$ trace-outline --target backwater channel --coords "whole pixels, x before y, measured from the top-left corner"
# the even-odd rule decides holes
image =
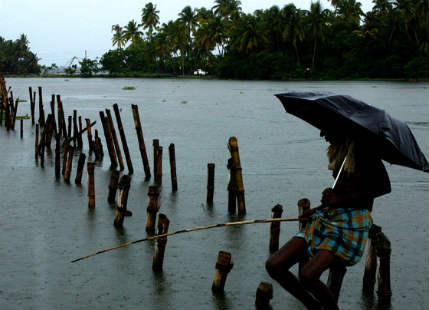
[[[83,118],[95,119],[105,148],[104,161],[95,168],[96,208],[89,212],[87,205],[87,179],[85,173],[81,187],[74,184],[78,155],[75,155],[70,185],[55,179],[53,154],[48,155],[44,170],[34,158],[35,131],[30,119],[24,122],[24,138],[19,138],[19,121],[15,132],[7,132],[4,127],[0,127],[0,258],[0,309],[254,309],[255,291],[261,281],[272,282],[274,287],[273,309],[305,309],[302,305],[269,278],[264,266],[268,256],[269,224],[259,224],[199,231],[170,237],[167,244],[163,272],[159,274],[152,272],[153,242],[142,243],[100,255],[72,264],[71,260],[108,247],[145,237],[147,191],[153,180],[145,181],[130,104],[138,104],[150,164],[153,169],[152,140],[158,138],[163,149],[163,180],[160,211],[170,218],[170,231],[191,227],[232,221],[269,218],[274,204],[284,205],[283,217],[297,217],[297,200],[308,197],[314,206],[318,205],[322,190],[332,185],[333,180],[327,168],[326,143],[319,135],[319,131],[284,111],[283,107],[274,94],[295,90],[329,91],[350,95],[387,111],[393,116],[408,123],[425,155],[429,157],[429,85],[424,83],[378,82],[284,82],[163,79],[56,79],[7,78],[7,85],[12,87],[13,95],[28,101],[19,105],[18,115],[30,114],[28,87],[43,87],[45,111],[49,111],[50,94],[61,94],[66,115],[71,115],[75,108]],[[429,175],[422,172],[385,163],[392,183],[392,193],[376,200],[372,216],[392,242],[391,270],[392,290],[392,309],[425,310],[429,308],[429,242]],[[118,102],[134,166],[128,206],[134,215],[125,219],[123,232],[113,228],[115,210],[107,202],[110,163],[98,112],[111,107]],[[244,217],[227,214],[228,157],[227,141],[232,135],[238,139],[244,181],[247,213]],[[361,290],[366,251],[363,259],[346,273],[339,301],[341,310],[376,309],[376,300],[363,300]],[[231,252],[234,266],[227,279],[224,296],[214,295],[211,290],[217,255],[220,250]],[[178,193],[172,194],[169,172],[168,148],[170,143],[175,143],[178,183]],[[206,206],[207,163],[216,163],[214,205]],[[296,233],[298,223],[281,223],[280,244],[284,243]],[[88,152],[85,134],[83,152]],[[128,85],[136,90],[123,90]]]

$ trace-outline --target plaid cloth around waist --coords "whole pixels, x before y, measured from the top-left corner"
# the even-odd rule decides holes
[[[307,224],[296,236],[306,240],[308,247],[308,254],[313,257],[318,250],[328,250],[338,257],[344,260],[345,264],[348,266],[354,265],[359,261],[363,254],[368,237],[368,233],[369,229],[372,224],[372,218],[370,212],[365,209],[343,208],[326,208],[315,212],[312,217],[312,221]]]

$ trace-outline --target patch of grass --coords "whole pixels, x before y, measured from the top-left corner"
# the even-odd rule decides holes
[[[137,88],[133,86],[126,86],[121,89],[123,90],[134,90]]]
[[[27,114],[23,115],[18,115],[16,116],[16,120],[21,120],[21,119],[25,120],[26,119],[30,119],[30,116]],[[2,120],[5,120],[6,118],[6,114],[4,110],[1,116]]]
[[[19,104],[20,103],[24,103],[28,101],[24,99],[23,99],[18,99]]]

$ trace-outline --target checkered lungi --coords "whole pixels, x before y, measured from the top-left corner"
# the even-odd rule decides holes
[[[308,247],[308,254],[313,257],[318,250],[328,250],[338,257],[344,260],[345,264],[348,266],[354,265],[359,261],[363,254],[368,237],[368,233],[369,229],[372,224],[372,218],[370,212],[365,209],[343,208],[327,208],[316,211],[312,216],[312,221],[307,224],[296,236],[306,240]]]

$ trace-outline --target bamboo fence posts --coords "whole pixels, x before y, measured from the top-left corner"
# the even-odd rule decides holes
[[[61,143],[60,141],[61,133],[57,133],[55,136],[56,143],[55,152],[55,175],[56,179],[59,179],[61,175],[61,170],[60,172],[61,166],[60,164],[61,160],[60,152],[61,150]]]
[[[220,293],[224,291],[224,289],[228,273],[230,272],[233,267],[233,264],[231,254],[227,252],[223,251],[219,251],[217,260],[216,265],[216,270],[214,279],[212,285],[212,290],[217,293]]]
[[[35,101],[33,99],[33,94],[32,87],[29,87],[29,93],[30,103],[31,119],[33,127],[35,123],[34,119]]]
[[[269,251],[271,254],[275,252],[279,249],[279,245],[280,227],[280,222],[272,222],[270,226],[270,234]],[[272,208],[272,218],[281,218],[282,216],[283,211],[283,207],[279,204],[278,204]]]
[[[86,157],[85,153],[81,153],[79,157],[77,169],[77,172],[75,178],[75,183],[76,185],[80,185],[81,184],[82,174],[83,176],[83,171],[85,163]]]
[[[213,163],[209,163],[207,166],[208,170],[207,187],[207,197],[206,201],[208,205],[212,205],[213,203],[214,192],[215,180],[215,164]]]
[[[159,140],[157,139],[153,139],[153,145],[154,173],[154,180],[155,184],[160,185],[162,185],[162,148],[159,144]]]
[[[377,292],[379,308],[386,308],[390,306],[392,293],[391,289],[390,270],[390,266],[391,244],[389,240],[382,231],[381,227],[373,224],[369,234],[370,242],[363,280],[363,292],[366,296],[370,296],[373,294],[376,281],[377,265],[377,257],[379,262],[377,281],[378,279],[378,287]]]
[[[375,248],[375,236],[381,232],[381,227],[373,224],[369,232],[368,247],[368,252],[365,264],[365,269],[363,279],[363,285],[362,290],[365,295],[371,295],[373,294],[376,281],[377,264],[377,258]]]
[[[117,104],[115,103],[113,106],[114,111],[117,122],[123,148],[124,153],[126,158],[126,161],[128,169],[128,174],[130,175],[134,173],[134,171],[131,159],[125,134],[123,127],[119,109]]]
[[[120,171],[116,170],[112,170],[109,182],[108,191],[108,197],[107,199],[108,203],[113,204],[116,202],[116,195],[118,187],[118,183],[120,174]]]
[[[40,127],[44,127],[45,117],[43,105],[42,87],[39,86],[38,88],[39,98],[39,121]]]
[[[117,228],[122,228],[123,226],[124,217],[128,215],[129,217],[132,213],[127,210],[127,205],[128,195],[130,187],[131,177],[127,175],[123,175],[120,180],[118,185],[119,193],[118,201],[114,222],[114,226]]]
[[[120,148],[116,133],[116,132],[111,114],[109,109],[106,109],[107,123],[109,127],[110,133],[111,133],[115,149],[117,158],[120,168],[121,171],[124,170],[124,165]]]
[[[155,231],[155,227],[156,215],[160,208],[159,198],[160,190],[158,186],[149,186],[148,194],[149,198],[149,200],[147,208],[147,216],[146,231],[149,233],[154,233]]]
[[[143,164],[145,175],[145,180],[149,180],[151,177],[150,167],[145,144],[142,128],[141,124],[137,105],[132,105],[132,109],[135,126],[137,136],[139,144],[139,148]]]
[[[157,272],[158,272],[162,271],[166,245],[167,243],[167,237],[162,237],[157,239],[156,240],[155,249],[153,258],[152,269]],[[167,216],[161,213],[158,216],[158,234],[156,235],[161,235],[166,234],[168,233],[169,223],[170,222]]]
[[[242,171],[239,154],[237,138],[235,137],[231,137],[228,142],[228,148],[231,154],[231,157],[228,161],[228,166],[227,166],[230,171],[230,181],[228,187],[228,193],[229,191],[228,200],[228,209],[230,213],[234,214],[236,207],[236,200],[238,207],[238,214],[243,216],[246,212],[245,203],[244,187],[242,175]]]
[[[257,310],[271,309],[270,308],[270,304],[269,306],[270,301],[273,297],[273,287],[271,283],[263,282],[261,282],[258,287],[256,291],[256,295],[255,304]]]
[[[103,128],[103,131],[105,136],[106,144],[108,149],[109,157],[111,162],[111,166],[110,169],[115,169],[118,165],[114,148],[112,138],[106,118],[103,111],[99,112]]]
[[[91,209],[95,208],[95,190],[94,177],[94,173],[95,163],[93,162],[89,162],[87,163],[88,181],[88,207]]]
[[[170,168],[172,187],[172,192],[176,192],[178,188],[177,182],[176,165],[175,150],[175,146],[172,142],[169,146],[169,152]]]

